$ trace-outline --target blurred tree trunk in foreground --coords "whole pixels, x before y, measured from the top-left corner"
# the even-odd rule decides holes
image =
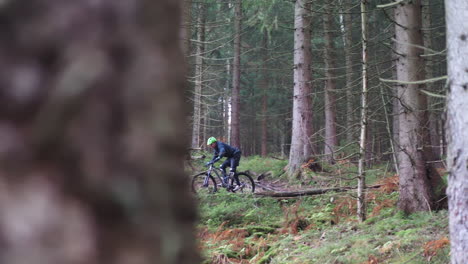
[[[0,257],[0,263],[68,264],[127,263],[196,263],[198,259],[195,250],[193,231],[195,213],[185,180],[182,163],[184,148],[184,117],[183,106],[184,65],[179,43],[180,10],[178,1],[166,0],[153,1],[137,0],[122,1],[106,0],[32,0],[2,2],[0,9]]]

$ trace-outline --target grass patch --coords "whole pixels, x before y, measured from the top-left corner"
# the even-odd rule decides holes
[[[223,224],[227,227],[237,227],[246,225],[246,224],[254,226],[269,226],[278,227],[283,214],[281,207],[277,200],[272,198],[256,198],[252,196],[241,196],[233,193],[229,193],[224,191],[220,191],[214,195],[208,195],[199,199],[199,207],[200,215],[199,224],[214,230]]]
[[[260,173],[271,172],[272,178],[277,178],[285,174],[284,173],[283,169],[288,164],[288,160],[280,160],[269,157],[265,158],[258,156],[252,156],[250,157],[242,157],[240,164],[238,168],[239,171],[244,171],[249,170],[256,173]]]

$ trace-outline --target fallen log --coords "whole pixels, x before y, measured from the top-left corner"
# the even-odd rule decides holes
[[[258,196],[269,197],[289,197],[308,196],[324,194],[324,193],[333,191],[336,192],[344,192],[352,190],[357,189],[357,187],[339,187],[335,188],[318,189],[304,190],[297,191],[279,192],[264,192],[256,193],[254,194]],[[384,185],[372,185],[374,186],[369,186],[365,188],[367,189],[372,189],[380,187]]]

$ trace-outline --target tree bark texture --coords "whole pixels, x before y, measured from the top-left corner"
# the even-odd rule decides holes
[[[402,109],[399,119],[399,126],[400,130],[399,135],[400,153],[399,157],[400,185],[400,191],[399,208],[403,211],[407,213],[430,210],[435,199],[434,190],[431,188],[430,177],[427,171],[425,152],[426,146],[431,144],[427,140],[424,124],[427,124],[427,100],[425,95],[420,92],[421,86],[416,84],[401,84],[398,89],[398,96],[400,100]],[[411,2],[403,2],[396,7],[395,14],[396,51],[399,56],[396,64],[398,81],[415,81],[424,79],[424,63],[421,56],[425,52],[416,46],[423,46],[423,40],[421,32],[421,4],[420,0],[416,0]]]
[[[312,154],[312,147],[308,137],[312,135],[312,113],[310,96],[311,92],[311,61],[310,38],[311,34],[310,27],[310,16],[309,12],[310,3],[305,0],[298,0],[295,4],[295,19],[294,42],[294,80],[293,103],[292,135],[289,162],[289,173],[290,177],[296,177],[299,169],[302,162]]]
[[[233,75],[233,82],[231,104],[231,145],[237,147],[241,147],[240,136],[240,81],[241,71],[240,67],[241,53],[241,34],[242,26],[241,28],[242,16],[242,0],[235,0],[235,13],[234,28],[235,32],[234,43]]]
[[[448,140],[447,160],[449,172],[449,185],[447,190],[449,207],[449,221],[451,252],[451,264],[457,264],[468,263],[468,168],[467,164],[468,160],[468,139],[467,135],[468,127],[468,62],[466,59],[468,55],[468,25],[466,22],[468,19],[468,2],[461,0],[447,0],[445,3],[446,8],[448,63],[448,75],[449,87],[447,97],[447,142]]]
[[[206,8],[205,3],[199,1],[198,5],[197,28],[197,42],[196,46],[195,69],[195,77],[193,101],[194,105],[192,124],[192,148],[198,148],[205,142],[200,142],[201,138],[200,131],[201,133],[202,105],[202,101],[204,66],[204,62],[203,58],[204,54],[205,30],[205,26]]]
[[[179,2],[171,0],[148,1],[142,0],[119,1],[109,0],[32,0],[3,2],[0,9],[0,144],[0,263],[16,264],[33,263],[37,264],[160,263],[197,263],[199,259],[195,253],[194,230],[195,211],[183,170],[185,119],[183,98],[184,76],[183,54],[179,44],[180,10]]]
[[[323,21],[325,45],[325,54],[326,82],[324,99],[325,121],[325,138],[324,142],[325,144],[324,149],[325,159],[330,163],[334,163],[334,152],[338,144],[336,129],[336,100],[335,96],[336,84],[335,80],[336,76],[335,51],[333,28],[333,20],[332,11],[329,7],[325,15],[324,13]]]

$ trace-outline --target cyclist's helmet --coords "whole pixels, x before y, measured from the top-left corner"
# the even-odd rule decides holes
[[[207,145],[211,145],[213,143],[217,141],[215,137],[210,137],[207,142]]]

